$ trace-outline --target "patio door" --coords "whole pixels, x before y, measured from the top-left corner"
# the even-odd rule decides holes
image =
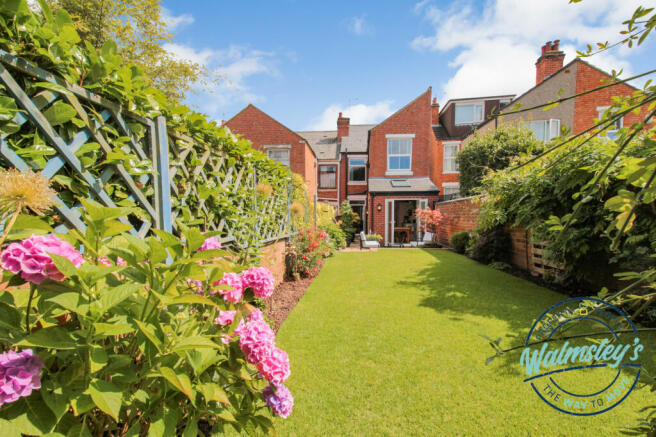
[[[417,216],[417,241],[422,241],[423,239],[424,233],[422,228],[423,224],[419,218]],[[423,210],[428,208],[428,199],[418,199],[417,202],[417,208]]]
[[[385,230],[384,241],[386,245],[394,244],[394,229],[395,225],[394,212],[394,199],[385,199]]]

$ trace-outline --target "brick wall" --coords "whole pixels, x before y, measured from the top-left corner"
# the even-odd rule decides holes
[[[477,226],[480,209],[480,205],[474,202],[472,198],[465,198],[456,200],[437,203],[436,208],[443,216],[442,222],[438,229],[437,236],[437,241],[443,244],[450,245],[450,238],[454,233],[462,231],[473,231]]]
[[[273,274],[277,285],[283,281],[285,272],[285,256],[286,240],[282,239],[271,243],[261,249],[262,257],[261,266],[269,269]]]
[[[428,90],[370,131],[369,152],[369,177],[384,177],[387,169],[387,134],[415,134],[412,144],[412,159],[411,168],[413,177],[425,177],[430,176],[430,161],[431,147],[435,147],[434,136],[431,125],[431,87]]]
[[[242,135],[253,143],[253,148],[264,152],[264,145],[290,145],[290,167],[291,171],[302,175],[311,194],[316,193],[316,172],[314,168],[315,157],[306,140],[253,105],[249,105],[225,123],[233,133]],[[308,169],[312,169],[311,173],[307,173]]]
[[[632,95],[635,89],[625,84],[619,84],[582,96],[575,98],[575,108],[573,128],[573,133],[577,134],[589,128],[594,125],[594,119],[600,118],[596,107],[610,106],[613,102],[611,97],[616,96],[627,96]],[[580,93],[606,84],[609,77],[606,73],[582,61],[578,63],[576,89],[576,93]],[[629,126],[639,121],[643,120],[647,113],[647,109],[645,105],[639,114],[630,113],[624,116],[624,126]]]

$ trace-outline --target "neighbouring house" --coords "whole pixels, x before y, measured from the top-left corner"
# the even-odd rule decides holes
[[[252,142],[254,148],[264,152],[273,160],[289,167],[292,172],[300,174],[307,183],[309,199],[313,200],[317,193],[317,157],[307,140],[282,124],[250,103],[241,111],[224,123],[233,133],[241,135]]]
[[[487,120],[477,128],[478,133],[486,132],[506,123],[521,123],[530,128],[538,139],[549,140],[560,135],[564,128],[572,134],[578,134],[594,126],[613,102],[613,96],[629,96],[637,89],[625,83],[618,83],[616,85],[565,101],[555,107],[547,109],[538,108],[519,113],[504,115]],[[607,84],[612,76],[578,57],[563,66],[565,54],[559,50],[559,40],[546,42],[542,47],[541,54],[536,63],[536,85],[509,103],[512,107],[520,103],[522,108],[529,108],[555,100],[572,96]],[[644,119],[648,111],[643,107],[639,114],[629,113],[606,133],[610,138],[614,138],[620,128],[624,125],[629,125]],[[465,146],[471,137],[464,140]]]
[[[442,111],[434,98],[431,106],[432,114],[431,124],[438,143],[436,163],[438,167],[435,173],[439,176],[436,182],[441,192],[440,200],[447,200],[458,197],[460,189],[459,182],[459,172],[456,157],[462,146],[463,140],[469,135],[480,125],[486,121],[492,114],[497,113],[513,99],[516,95],[500,95],[494,96],[451,99],[447,101]]]

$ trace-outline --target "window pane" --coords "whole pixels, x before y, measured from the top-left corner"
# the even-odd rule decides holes
[[[472,123],[474,120],[474,105],[457,105],[455,109],[455,123]]]
[[[388,168],[391,170],[398,170],[399,168],[399,157],[397,156],[389,156],[388,161]]]
[[[353,158],[349,160],[349,166],[364,166],[365,164],[365,160],[363,159],[357,159]]]
[[[477,105],[475,106],[476,110],[476,116],[475,121],[482,121],[483,119],[483,105]]]
[[[411,152],[411,140],[400,140],[399,154],[408,154],[408,156]]]
[[[410,157],[408,156],[401,156],[399,159],[399,169],[408,170],[410,170]]]
[[[289,150],[268,150],[267,153],[268,157],[273,160],[283,165],[289,166]]]
[[[336,166],[320,166],[320,177],[319,183],[321,188],[336,188]]]
[[[388,154],[398,154],[399,152],[399,144],[398,140],[394,139],[389,139],[388,142]]]
[[[349,180],[352,181],[365,181],[365,167],[363,166],[358,166],[354,167],[350,167],[349,170]]]
[[[536,138],[540,140],[547,140],[546,124],[546,120],[540,120],[538,121],[529,121],[528,126],[533,132]]]

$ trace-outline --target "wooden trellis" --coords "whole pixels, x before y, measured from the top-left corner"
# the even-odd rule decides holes
[[[223,202],[233,202],[253,217],[249,219],[261,242],[281,237],[288,232],[288,192],[276,192],[266,200],[248,199],[232,199],[230,194],[245,186],[255,189],[258,179],[257,171],[250,164],[228,165],[228,157],[221,151],[196,142],[188,136],[167,130],[166,119],[161,116],[151,120],[125,110],[119,105],[77,85],[67,83],[60,78],[21,59],[0,50],[0,82],[20,109],[13,119],[23,132],[35,131],[44,140],[45,146],[54,149],[43,166],[30,158],[10,134],[0,135],[0,157],[21,171],[40,170],[47,179],[71,178],[88,188],[88,196],[107,206],[136,206],[144,212],[123,220],[133,226],[130,232],[143,238],[152,226],[170,232],[177,231],[181,211],[185,205],[193,205],[194,218],[202,218],[206,230],[221,231],[223,241],[239,240],[238,231],[217,205]],[[63,233],[72,228],[84,231],[85,227],[80,218],[81,203],[70,196],[65,200],[59,195],[55,209],[62,220],[56,230]],[[74,107],[78,131],[71,133],[51,124],[44,113],[59,101]],[[99,164],[90,166],[83,164],[78,154],[88,143],[98,144]],[[217,201],[215,192],[211,202],[200,193],[196,183],[182,183],[199,179],[208,187],[219,187],[224,195]],[[108,158],[116,155],[129,157],[122,160]],[[274,220],[264,220],[270,214],[276,215]],[[246,206],[244,202],[256,202]]]

